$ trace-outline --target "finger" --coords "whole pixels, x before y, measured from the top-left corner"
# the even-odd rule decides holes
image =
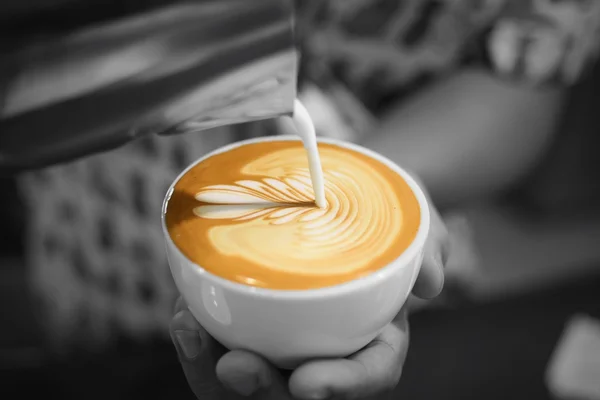
[[[444,267],[449,255],[449,238],[448,231],[438,211],[432,206],[430,209],[430,231],[424,249],[424,256],[419,275],[416,281],[412,292],[417,296],[424,299],[430,299],[434,298],[440,294],[443,288],[444,282]]]
[[[218,360],[226,350],[212,338],[201,326],[187,309],[178,312],[173,319],[170,326],[170,334],[177,351],[182,367],[189,385],[196,397],[201,399],[214,400],[223,399],[225,393],[216,376],[215,369]]]
[[[445,215],[444,218],[447,228],[450,233],[451,253],[449,258],[445,265],[446,282],[453,281],[467,286],[477,281],[481,276],[481,271],[478,267],[480,264],[480,256],[475,245],[475,239],[474,232],[466,216],[455,214],[453,215]]]
[[[418,297],[425,299],[432,299],[441,293],[444,283],[444,267],[449,254],[449,241],[447,229],[438,211],[433,204],[432,200],[422,181],[414,174],[409,172],[412,178],[417,182],[425,196],[429,205],[430,215],[430,231],[424,249],[424,257],[421,268],[413,289],[413,293]]]
[[[281,376],[275,368],[262,358],[252,353],[241,350],[235,350],[224,355],[219,361],[216,368],[217,375],[222,384],[233,391],[243,396],[255,395],[262,400],[272,399],[275,400],[283,400],[288,399],[287,388]]]
[[[310,362],[298,368],[290,377],[289,386],[290,391],[294,398],[310,400],[326,399],[331,397],[347,399],[357,399],[376,395],[393,389],[399,381],[408,346],[409,336],[406,312],[404,308],[393,323],[389,324],[379,336],[365,348],[346,359],[324,360]]]
[[[174,308],[174,312],[172,313],[176,314],[181,311],[184,310],[188,310],[187,305],[183,298],[181,297],[179,297],[176,302]]]

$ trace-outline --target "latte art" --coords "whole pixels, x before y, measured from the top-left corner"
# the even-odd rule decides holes
[[[309,174],[298,171],[283,179],[266,178],[260,181],[247,180],[239,181],[234,185],[215,185],[204,188],[195,196],[198,201],[209,203],[222,204],[249,204],[272,203],[310,203],[314,197]]]
[[[324,173],[326,208],[316,208],[305,151],[301,142],[282,140],[249,144],[209,158],[192,168],[177,184],[168,205],[167,225],[173,239],[184,254],[210,272],[228,279],[247,284],[278,289],[300,289],[328,286],[354,279],[383,267],[400,255],[416,235],[420,218],[418,204],[406,182],[387,166],[355,151],[328,144],[319,144],[319,150]]]
[[[297,170],[288,176],[280,179],[267,178],[264,182],[252,181],[241,181],[236,185],[217,185],[204,188],[196,196],[197,200],[238,203],[255,203],[254,207],[229,205],[207,205],[196,207],[193,212],[201,218],[215,219],[234,223],[213,227],[209,233],[212,245],[223,254],[240,257],[269,268],[286,272],[315,275],[327,275],[353,272],[361,268],[370,257],[376,257],[388,248],[401,229],[402,213],[399,202],[388,182],[378,178],[370,166],[358,161],[333,158],[326,149],[320,151],[325,168],[325,190],[328,206],[324,209],[311,206],[309,202],[312,196],[308,171],[303,174]],[[286,165],[298,155],[304,158],[303,149],[297,150],[283,150],[272,155],[281,158],[279,165]],[[269,159],[259,159],[252,164],[258,164]],[[266,201],[274,202],[268,205],[259,205]],[[381,199],[388,199],[389,203],[383,203]]]

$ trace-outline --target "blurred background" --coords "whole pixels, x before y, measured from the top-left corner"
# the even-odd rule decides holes
[[[131,212],[137,218],[153,221],[152,206],[161,201],[166,186],[180,169],[200,154],[241,137],[235,129],[206,140],[200,148],[189,138],[175,144],[167,138],[144,139],[126,146],[102,163],[95,155],[90,161],[17,176],[4,175],[0,180],[0,398],[42,396],[66,399],[192,399],[165,329],[175,299],[160,242],[150,233],[138,237],[129,216],[112,225],[95,215]],[[448,278],[441,298],[430,303],[417,301],[411,320],[411,346],[397,395],[398,399],[564,399],[552,389],[547,375],[566,328],[575,315],[600,320],[600,160],[597,155],[600,144],[600,70],[595,72],[568,91],[556,138],[527,181],[527,190],[518,190],[498,200],[464,207],[446,216],[452,239],[462,251],[453,253],[448,266]],[[55,23],[44,25],[47,33],[71,20],[57,2],[3,0],[0,21],[13,32],[41,34],[34,26],[46,16]],[[87,22],[152,7],[161,2],[122,2],[94,1],[85,3],[86,13],[71,6],[68,15],[87,15]],[[129,298],[113,301],[83,285],[81,290],[70,292],[72,278],[58,274],[64,261],[43,257],[61,246],[70,249],[77,277],[108,292]],[[123,267],[130,261],[166,266],[160,272],[139,270],[128,272],[121,289],[108,272]],[[92,253],[91,260],[80,260],[79,236],[95,235],[98,228],[101,253]],[[74,316],[82,320],[52,323],[49,317],[53,312],[64,311],[68,300],[87,310]],[[80,215],[67,204],[74,199],[87,203]],[[2,50],[19,48],[19,42],[4,36]],[[30,13],[35,16],[19,27],[9,21]],[[590,365],[590,379],[600,383],[600,367]],[[600,339],[585,346],[589,353],[600,352]],[[118,190],[123,184],[134,189],[123,200]],[[60,197],[47,189],[49,181],[62,188]],[[138,177],[139,170],[154,171],[148,182]],[[110,198],[107,206],[96,204],[94,197]],[[133,235],[134,242],[116,250],[113,242],[126,243]],[[52,281],[54,293],[44,289],[43,280]],[[158,154],[164,159],[164,173],[159,171]],[[29,180],[29,189],[22,191],[22,179]],[[86,296],[94,296],[95,302],[85,303]],[[61,224],[53,227],[55,213]],[[37,224],[28,218],[36,212]],[[88,346],[87,339],[100,343]],[[128,162],[118,161],[123,154]]]

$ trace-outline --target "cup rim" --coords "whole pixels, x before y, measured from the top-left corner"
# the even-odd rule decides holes
[[[417,257],[419,252],[423,249],[430,230],[430,213],[428,201],[423,191],[417,183],[406,171],[386,157],[373,151],[358,145],[334,138],[318,137],[318,142],[330,144],[358,152],[374,159],[384,164],[402,177],[415,195],[420,208],[420,221],[417,233],[407,249],[391,262],[374,272],[353,280],[332,286],[300,290],[294,290],[274,289],[251,286],[225,279],[206,270],[202,266],[188,258],[178,247],[171,237],[166,226],[165,218],[168,204],[176,184],[191,169],[208,158],[248,144],[275,141],[301,141],[297,135],[278,135],[257,137],[235,142],[218,148],[202,156],[188,166],[174,179],[166,193],[161,209],[161,227],[166,241],[192,266],[195,274],[199,274],[203,278],[212,280],[219,285],[232,291],[259,297],[275,298],[280,299],[309,299],[331,297],[358,290],[375,285],[380,282],[384,281],[398,269],[408,266],[411,260]]]

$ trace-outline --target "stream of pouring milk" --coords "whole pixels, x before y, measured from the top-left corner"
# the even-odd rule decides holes
[[[300,137],[307,152],[311,181],[315,195],[315,202],[318,207],[323,208],[327,206],[325,195],[325,190],[323,172],[317,145],[317,137],[312,119],[306,109],[299,100],[295,99],[294,113],[291,119],[296,132]]]

